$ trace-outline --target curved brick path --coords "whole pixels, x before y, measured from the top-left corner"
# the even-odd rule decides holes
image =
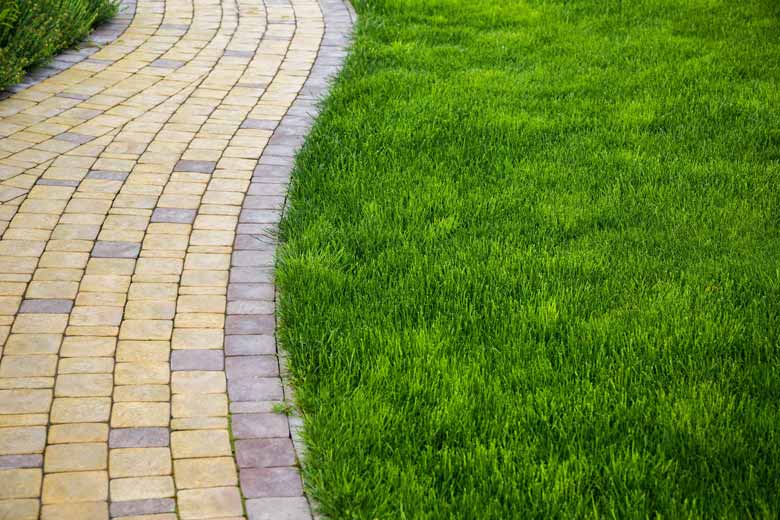
[[[280,377],[285,367],[274,341],[273,233],[283,206],[293,158],[312,122],[317,102],[343,59],[354,15],[342,0],[140,0],[103,37],[116,40],[97,51],[78,52],[0,101],[0,466],[0,520],[51,519],[262,519],[295,520],[312,518],[296,466],[297,420],[274,412],[274,405],[290,397]]]

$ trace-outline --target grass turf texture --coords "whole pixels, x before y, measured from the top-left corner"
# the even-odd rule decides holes
[[[298,161],[282,234],[284,243],[279,262],[281,341],[291,355],[292,372],[306,418],[309,453],[306,476],[325,513],[336,519],[673,518],[776,518],[780,513],[780,6],[776,1],[685,0],[616,1],[362,0],[354,51]]]
[[[84,39],[95,25],[106,21],[115,15],[119,4],[114,0],[0,0],[0,90],[21,80],[27,70],[47,62],[52,56]]]

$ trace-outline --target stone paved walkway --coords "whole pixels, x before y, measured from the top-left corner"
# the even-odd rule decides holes
[[[285,366],[274,340],[273,232],[283,208],[293,158],[312,122],[317,102],[344,57],[354,14],[341,0],[136,0],[104,48],[75,53],[0,101],[0,470],[0,519],[239,519],[310,520],[311,514],[297,468],[297,421],[273,410],[290,395],[281,378]]]

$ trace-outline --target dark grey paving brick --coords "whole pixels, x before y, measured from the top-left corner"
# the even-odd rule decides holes
[[[279,196],[283,197],[287,194],[288,188],[286,184],[274,183],[268,183],[252,182],[248,191],[248,196]]]
[[[275,288],[272,283],[230,283],[228,286],[228,292],[227,297],[229,301],[234,300],[273,300]]]
[[[225,321],[225,334],[272,334],[275,329],[275,317],[271,315],[228,315]]]
[[[284,162],[281,164],[268,164],[264,162],[255,167],[253,173],[255,178],[281,178],[285,179],[288,178],[292,170],[292,162]]]
[[[86,135],[70,132],[66,132],[55,136],[55,139],[69,142],[77,144],[84,144],[96,138],[93,136]],[[67,95],[63,97],[68,97]]]
[[[172,352],[171,359],[171,370],[177,371],[186,370],[202,370],[206,371],[223,370],[224,365],[223,352],[220,350],[207,350],[177,350]]]
[[[112,502],[110,508],[110,515],[112,518],[116,517],[146,515],[175,512],[175,501],[171,498],[156,498],[154,499],[148,499],[116,502]]]
[[[260,498],[250,499],[246,501],[246,508],[248,520],[311,520],[311,515],[308,503],[305,497],[270,497],[266,498]]]
[[[239,223],[246,223],[277,224],[281,219],[281,210],[264,210],[242,209],[239,216]]]
[[[230,270],[230,283],[258,283],[271,284],[274,280],[272,268],[252,267],[232,267]]]
[[[212,161],[192,160],[182,160],[177,161],[173,171],[192,172],[210,174],[215,170],[216,162]]]
[[[261,129],[274,130],[278,124],[278,121],[274,120],[262,119],[256,119],[248,118],[241,124],[241,128],[248,129]]]
[[[43,459],[42,455],[38,454],[26,454],[22,455],[8,455],[0,456],[0,469],[21,468],[37,468],[42,467]]]
[[[234,249],[239,250],[268,251],[269,254],[273,260],[273,250],[275,249],[276,243],[275,239],[262,235],[239,234],[236,237],[234,244]],[[233,265],[239,265],[234,263]]]
[[[36,182],[37,185],[63,186],[68,187],[76,187],[79,185],[79,181],[74,180],[70,180],[50,179],[39,178]]]
[[[58,94],[57,93],[58,97],[61,97],[70,99],[81,100],[85,100],[89,98],[89,96],[84,94],[72,93],[62,92]]]
[[[231,260],[231,265],[241,267],[272,267],[275,262],[275,254],[273,250],[269,250],[268,245],[265,245],[255,240],[252,244],[257,246],[257,250],[238,250],[234,251]]]
[[[109,436],[109,448],[155,447],[164,447],[169,446],[169,432],[167,428],[124,428],[120,429],[111,429]]]
[[[87,178],[93,179],[110,180],[124,181],[128,177],[129,173],[127,172],[110,171],[100,170],[92,170],[87,174]]]
[[[225,50],[223,54],[224,56],[235,57],[244,57],[251,58],[256,54],[252,51],[246,50]]]
[[[266,413],[262,414],[233,414],[231,423],[234,436],[237,439],[260,438],[271,438],[276,437],[285,438],[289,438],[289,430],[286,416],[274,413]]]
[[[156,208],[153,213],[151,218],[151,222],[180,223],[191,224],[194,220],[196,214],[196,210],[192,209],[164,208]]]
[[[71,312],[73,305],[73,301],[64,299],[32,299],[30,300],[24,300],[21,305],[19,311],[21,313],[52,314],[67,314]]]
[[[273,468],[242,468],[239,473],[241,488],[246,498],[270,497],[290,497],[303,495],[301,478],[296,467],[277,467]]]
[[[225,359],[225,371],[228,379],[259,377],[263,378],[268,377],[279,377],[279,367],[276,355],[261,355],[259,356],[241,356],[229,357]]]
[[[231,356],[255,355],[274,354],[276,351],[275,338],[271,335],[227,335],[225,338],[225,354]]]
[[[244,201],[243,208],[250,209],[258,209],[279,210],[284,206],[286,196],[281,195],[248,195]]]
[[[186,62],[178,60],[162,59],[157,59],[149,65],[153,67],[164,68],[177,69],[183,66]]]
[[[92,252],[92,256],[98,258],[137,258],[140,252],[141,243],[104,241],[99,241],[95,243]]]
[[[228,302],[227,308],[227,314],[272,314],[275,310],[274,302],[266,300],[235,300]]]

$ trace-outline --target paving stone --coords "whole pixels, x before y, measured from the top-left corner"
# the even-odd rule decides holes
[[[225,354],[229,356],[260,355],[273,354],[276,352],[275,336],[270,335],[225,335]]]
[[[286,416],[281,414],[269,413],[262,414],[237,414],[232,416],[232,426],[233,434],[236,439],[267,438],[280,437],[285,438],[289,437],[289,429]]]
[[[171,370],[176,371],[206,371],[215,370],[219,371],[223,370],[224,366],[223,353],[217,350],[176,350],[171,353]]]
[[[41,520],[67,520],[106,519],[108,516],[108,503],[105,501],[93,501],[89,502],[71,503],[44,504],[41,511]]]
[[[72,444],[61,444],[48,446],[45,453],[44,463],[44,471],[48,473],[68,471],[75,471],[98,470],[106,469],[107,465],[107,445],[104,443],[76,443]]]
[[[273,497],[269,498],[264,498],[250,499],[246,501],[247,516],[248,520],[311,520],[311,515],[307,500],[303,497]]]
[[[37,499],[8,499],[0,501],[0,518],[12,520],[38,520],[40,505]]]
[[[274,286],[269,283],[230,283],[227,292],[228,301],[237,300],[267,300],[272,301],[274,298]]]
[[[279,364],[276,356],[270,355],[264,356],[244,356],[228,357],[225,361],[225,369],[228,379],[259,377],[274,377],[279,375]]]
[[[243,510],[240,493],[238,487],[218,487],[201,489],[183,490],[178,493],[177,498],[179,515],[182,520],[190,520],[212,518],[219,516],[243,516]]]
[[[3,484],[0,488],[0,500],[19,498],[24,498],[37,497],[41,486],[42,473],[41,469],[35,468],[15,468],[13,469],[0,469],[0,480]]]
[[[171,456],[169,448],[165,447],[152,447],[150,448],[134,448],[112,449],[109,456],[109,473],[111,478],[132,477],[162,475],[169,475],[171,472]]]
[[[247,118],[241,125],[241,129],[258,129],[271,130],[275,129],[279,122],[275,120],[255,119]]]
[[[216,162],[210,161],[188,160],[179,160],[175,166],[174,171],[195,172],[200,173],[211,174],[214,170],[216,166]]]
[[[296,465],[296,457],[292,442],[289,438],[262,438],[256,439],[236,440],[235,445],[236,463],[241,467],[268,467],[291,466]]]
[[[228,432],[224,430],[194,430],[192,431],[175,431],[171,433],[171,444],[172,454],[174,459],[187,458],[196,458],[226,456],[231,456],[232,452]]]
[[[145,515],[153,515],[161,513],[175,512],[175,503],[174,499],[168,498],[157,498],[155,499],[149,499],[126,501],[122,502],[112,501],[110,508],[110,513],[112,518],[119,517]]]
[[[70,313],[73,307],[73,301],[64,299],[31,299],[29,300],[24,300],[21,304],[19,311],[21,313],[48,314],[61,314]]]
[[[176,494],[172,477],[168,476],[147,476],[143,477],[132,477],[128,478],[112,479],[110,483],[110,490],[112,501],[118,502],[172,497]]]
[[[84,471],[80,472],[53,473],[46,475],[43,481],[42,500],[44,504],[103,501],[108,498],[108,476],[106,471]]]
[[[300,476],[296,467],[274,467],[272,468],[242,468],[239,476],[241,484],[241,488],[246,498],[299,496],[303,495],[303,489]]]
[[[270,315],[229,315],[225,321],[225,334],[272,334],[276,327],[276,321],[274,316]]]
[[[211,458],[191,459],[182,459],[174,461],[174,471],[177,488],[182,489],[228,486],[235,486],[239,482],[234,462],[232,457]]]
[[[30,454],[26,455],[0,455],[0,469],[21,468],[40,468],[43,464],[43,456],[39,454]]]
[[[139,243],[123,242],[97,241],[92,251],[92,256],[96,258],[137,258],[139,254],[141,246]]]
[[[156,208],[153,213],[151,218],[151,222],[170,223],[190,224],[195,220],[196,210],[190,209],[164,208]]]
[[[112,429],[109,438],[109,447],[113,449],[116,448],[137,448],[160,447],[167,447],[170,443],[170,434],[168,429],[160,427],[156,428],[150,427],[144,428],[128,428]]]
[[[88,179],[109,180],[122,181],[126,180],[128,176],[128,172],[111,171],[101,170],[91,170],[86,177]]]

